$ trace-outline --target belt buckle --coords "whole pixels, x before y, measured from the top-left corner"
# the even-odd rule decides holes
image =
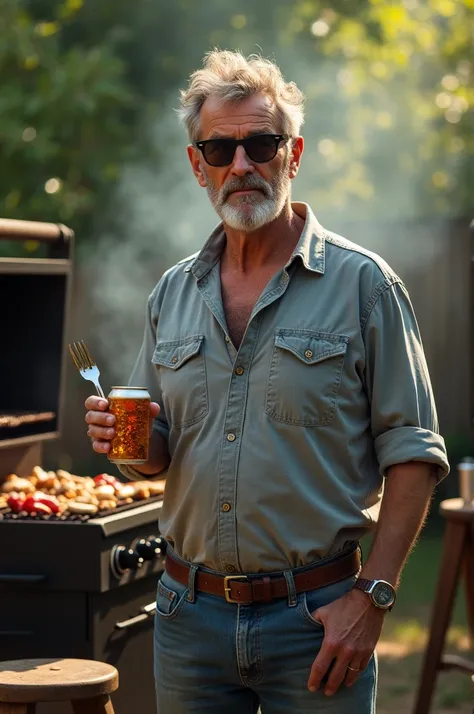
[[[229,586],[229,580],[243,580],[248,581],[248,577],[245,575],[233,575],[231,576],[224,576],[224,593],[226,601],[233,604],[242,604],[238,601],[233,599],[230,595],[231,589]]]

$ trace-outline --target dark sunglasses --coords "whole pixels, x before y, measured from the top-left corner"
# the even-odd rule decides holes
[[[265,163],[270,161],[275,157],[282,142],[288,140],[289,136],[285,134],[260,134],[251,136],[241,140],[222,138],[213,139],[195,142],[195,146],[201,151],[204,159],[208,164],[214,167],[221,167],[230,165],[233,160],[237,146],[242,145],[246,153],[250,160],[256,163]]]

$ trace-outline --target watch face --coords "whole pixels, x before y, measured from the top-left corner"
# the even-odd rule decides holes
[[[383,607],[388,607],[394,603],[395,597],[393,588],[390,585],[383,582],[378,582],[375,586],[372,592],[372,596],[378,606]]]

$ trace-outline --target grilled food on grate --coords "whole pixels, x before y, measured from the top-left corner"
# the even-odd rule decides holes
[[[22,478],[14,474],[8,475],[0,485],[0,509],[8,508],[14,512],[43,515],[72,513],[77,514],[92,515],[138,501],[164,494],[165,480],[132,482],[124,484],[110,474],[100,474],[94,478],[78,476],[61,469],[54,471],[47,471],[36,465],[29,476]]]
[[[28,424],[46,421],[50,421],[55,418],[56,414],[53,412],[38,412],[34,413],[26,412],[14,412],[16,413],[4,414],[0,414],[0,428],[7,427],[16,427]]]

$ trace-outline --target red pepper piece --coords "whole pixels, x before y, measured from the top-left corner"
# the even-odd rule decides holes
[[[94,482],[98,485],[102,485],[107,484],[111,485],[115,487],[117,483],[120,483],[117,478],[111,475],[105,473],[97,475],[94,479]]]
[[[60,508],[58,500],[52,496],[40,493],[34,494],[35,503],[40,503],[46,505],[54,514],[59,513]]]
[[[22,511],[23,510],[29,513],[33,510],[34,510],[35,500],[33,496],[29,496],[24,502]]]
[[[37,500],[33,496],[29,496],[25,501],[22,509],[28,513],[36,512],[43,514],[51,514],[52,510],[46,505]]]
[[[34,507],[30,513],[34,512],[39,515],[48,515],[52,514],[52,510],[45,504],[38,501],[34,501]]]
[[[23,499],[19,496],[14,496],[12,495],[8,498],[7,503],[8,507],[15,513],[19,513],[23,509],[24,503],[24,499]]]

